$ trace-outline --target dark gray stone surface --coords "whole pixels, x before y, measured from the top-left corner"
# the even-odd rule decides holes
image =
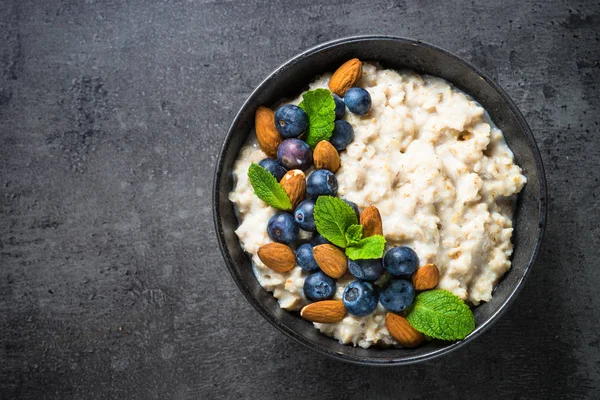
[[[2,0],[0,6],[0,399],[28,399],[365,398],[598,398],[600,388],[599,291],[600,228],[599,45],[600,8],[597,2],[507,0],[502,2],[331,0],[321,5],[317,2],[90,0]],[[301,50],[333,38],[366,33],[393,34],[421,39],[455,52],[491,74],[513,97],[532,127],[546,163],[550,195],[550,216],[544,248],[521,295],[502,319],[471,346],[447,357],[416,366],[388,369],[360,367],[329,360],[291,341],[265,322],[241,296],[226,270],[217,247],[212,220],[210,191],[216,155],[233,115],[251,91],[272,69]]]

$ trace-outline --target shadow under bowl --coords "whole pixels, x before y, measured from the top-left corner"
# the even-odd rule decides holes
[[[214,220],[219,243],[226,265],[243,294],[265,319],[281,331],[309,348],[336,359],[367,365],[398,365],[420,362],[451,352],[472,341],[494,322],[514,299],[530,271],[540,246],[546,221],[547,207],[546,183],[541,158],[533,136],[522,115],[507,94],[487,76],[460,58],[446,51],[421,42],[392,36],[361,36],[340,39],[317,46],[298,55],[278,68],[259,85],[244,104],[236,116],[226,136],[216,167],[213,192]],[[317,75],[334,70],[345,61],[354,57],[368,61],[376,61],[386,68],[397,69],[409,68],[419,73],[443,78],[478,101],[488,112],[494,122],[503,132],[507,142],[528,181],[518,197],[514,219],[512,267],[496,287],[492,300],[473,309],[477,328],[464,340],[453,342],[431,341],[416,349],[388,349],[373,347],[366,349],[344,345],[318,331],[311,323],[300,318],[298,314],[282,310],[273,295],[262,288],[253,274],[249,256],[243,252],[235,232],[238,224],[228,193],[233,189],[232,169],[239,152],[253,128],[255,111],[258,106],[275,104],[283,98],[296,97]]]

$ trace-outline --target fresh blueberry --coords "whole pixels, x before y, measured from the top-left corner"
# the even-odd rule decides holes
[[[380,295],[380,302],[388,311],[399,312],[404,310],[411,305],[415,297],[415,291],[412,283],[406,280],[398,279],[396,280],[391,280],[385,289],[384,288]]]
[[[316,229],[314,218],[314,213],[315,201],[311,199],[308,199],[301,202],[296,208],[294,213],[294,217],[296,222],[300,228],[307,231],[314,232]]]
[[[296,224],[292,215],[287,213],[278,213],[271,217],[268,222],[267,228],[267,232],[270,238],[276,242],[288,244],[292,243],[297,239],[299,232],[299,226]]]
[[[381,259],[374,259],[352,260],[348,259],[348,268],[351,273],[357,278],[361,280],[371,281],[375,281],[383,274],[384,270]]]
[[[312,272],[319,270],[319,267],[314,257],[313,252],[313,246],[308,243],[304,243],[298,247],[295,253],[297,262],[300,267],[305,271]]]
[[[277,160],[269,158],[265,158],[259,162],[259,165],[264,168],[269,172],[275,177],[277,181],[280,181],[287,171]]]
[[[331,144],[339,151],[346,149],[349,144],[354,140],[354,133],[352,125],[348,122],[344,120],[339,120],[334,122],[334,130],[330,139]]]
[[[351,206],[357,217],[357,219],[360,219],[360,212],[358,206],[354,203],[350,201],[343,199],[343,201],[347,203],[347,204]]]
[[[335,103],[335,118],[338,120],[342,118],[345,114],[346,107],[344,102],[342,98],[335,94],[333,94],[333,96]]]
[[[354,87],[348,90],[345,95],[344,101],[349,110],[353,113],[359,115],[363,115],[369,111],[371,107],[371,98],[369,92],[362,88]]]
[[[306,170],[311,167],[313,160],[311,150],[307,143],[301,140],[292,138],[284,140],[278,147],[277,154],[278,161],[288,170],[297,169]]]
[[[325,237],[320,234],[316,234],[312,239],[311,241],[311,245],[314,246],[320,245],[323,244],[331,244]]]
[[[309,122],[306,112],[296,105],[284,105],[275,111],[275,124],[278,131],[283,138],[293,138],[302,135],[306,130],[308,128]]]
[[[304,282],[303,290],[305,297],[313,301],[317,301],[331,299],[334,295],[336,287],[335,280],[321,271],[318,271],[307,276]]]
[[[378,295],[372,284],[364,281],[352,281],[345,289],[343,293],[342,299],[345,307],[348,312],[356,316],[365,316],[370,314],[376,309],[378,301]]]
[[[410,248],[405,246],[398,247],[395,247],[387,251],[386,256],[385,254],[383,264],[387,272],[394,276],[405,276],[407,277],[413,274],[417,269],[419,262],[416,252]]]
[[[336,196],[338,188],[338,184],[336,176],[331,171],[324,169],[319,169],[310,174],[307,180],[306,189],[309,196],[315,199],[319,196],[323,195]]]

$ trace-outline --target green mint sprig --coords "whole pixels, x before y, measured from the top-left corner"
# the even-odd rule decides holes
[[[256,195],[266,203],[280,210],[285,211],[291,210],[292,207],[291,202],[287,194],[272,174],[258,164],[252,163],[248,170],[248,177]]]
[[[316,89],[302,94],[303,100],[299,105],[308,115],[309,123],[309,127],[307,136],[305,141],[313,150],[317,143],[323,140],[329,140],[334,130],[335,112],[335,102],[332,93],[326,89]]]
[[[346,249],[346,255],[352,259],[369,259],[382,257],[385,245],[385,238],[381,235],[376,235],[366,238],[362,238],[362,226],[358,224],[358,219],[353,209],[345,202],[341,199],[329,196],[321,196],[317,199],[314,211],[314,215],[317,231],[328,240],[335,245]]]
[[[380,258],[383,254],[384,249],[386,241],[383,235],[374,235],[369,237],[361,239],[358,243],[353,244],[346,248],[346,254],[349,258],[354,260],[363,259]]]
[[[314,210],[314,217],[317,231],[333,244],[343,248],[347,247],[346,231],[353,225],[358,225],[358,220],[356,215],[350,206],[342,200],[331,196],[319,196],[316,202]]]
[[[356,224],[349,226],[345,233],[345,237],[348,245],[354,245],[359,244],[362,238],[362,225]]]
[[[475,326],[474,316],[470,308],[459,298],[450,292],[445,290],[436,289],[423,292],[417,295],[413,304],[410,308],[406,317],[410,324],[417,330],[430,337],[447,341],[463,339],[474,330]]]

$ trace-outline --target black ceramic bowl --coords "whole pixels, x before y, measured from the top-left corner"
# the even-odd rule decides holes
[[[498,318],[516,296],[532,266],[540,245],[546,221],[546,187],[543,167],[540,155],[529,127],[513,102],[504,91],[486,75],[458,57],[443,50],[421,42],[390,36],[362,36],[342,39],[323,44],[301,53],[284,64],[264,80],[250,96],[236,116],[227,134],[217,163],[213,194],[214,218],[218,239],[225,262],[241,291],[262,316],[281,331],[306,346],[330,357],[359,364],[380,365],[395,365],[415,363],[446,354],[474,340]],[[271,105],[286,97],[295,97],[319,74],[334,70],[345,61],[354,57],[368,61],[377,61],[385,67],[395,69],[406,68],[443,78],[470,95],[488,111],[492,119],[503,132],[507,142],[528,181],[518,198],[514,224],[512,267],[496,288],[492,300],[474,309],[476,328],[465,340],[449,343],[438,341],[429,342],[416,349],[382,349],[375,347],[367,349],[343,345],[321,333],[297,314],[280,309],[276,299],[260,286],[253,274],[250,259],[242,250],[234,232],[238,224],[228,194],[233,188],[232,168],[239,151],[253,127],[255,110],[261,105]]]

